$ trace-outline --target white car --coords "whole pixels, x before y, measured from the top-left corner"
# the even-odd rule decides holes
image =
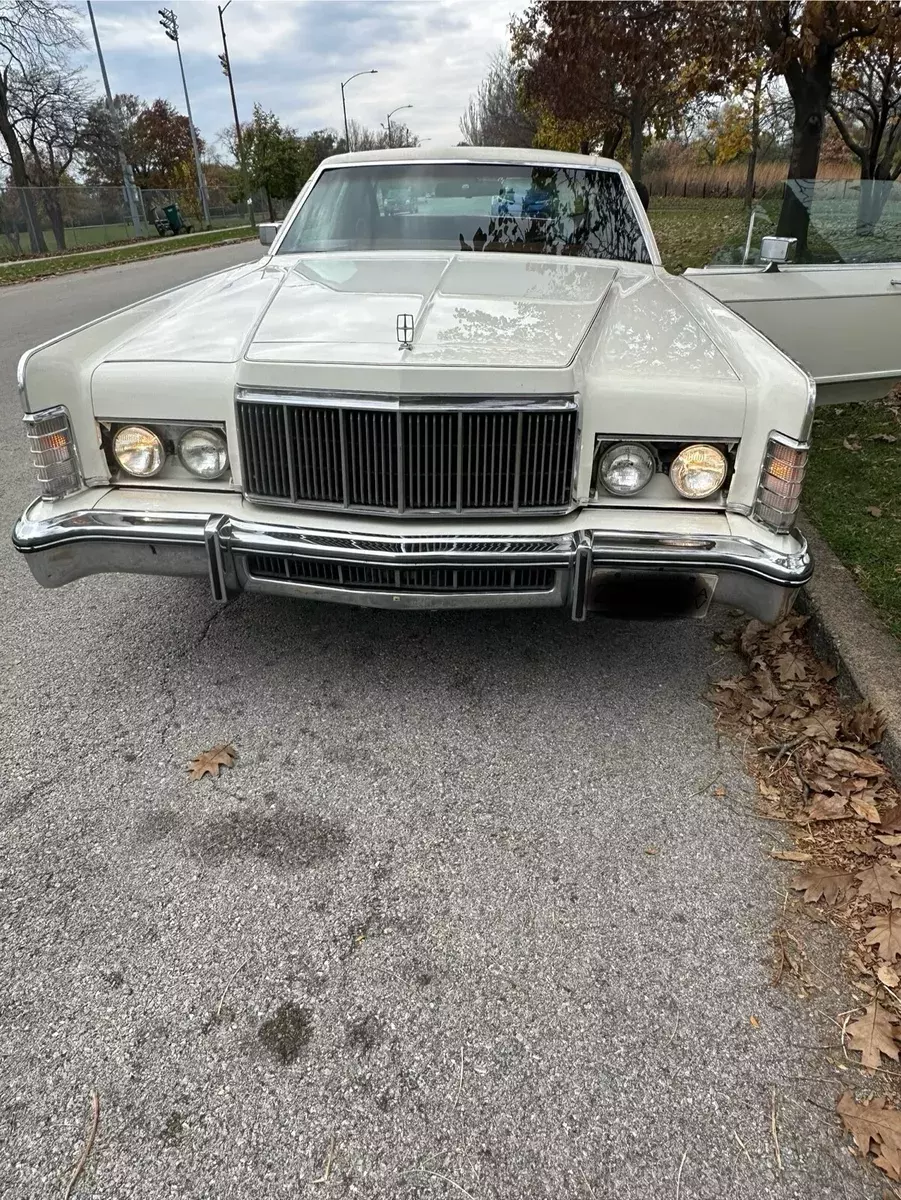
[[[794,530],[819,379],[826,386],[882,388],[901,374],[899,268],[851,268],[850,299],[842,294],[841,268],[729,268],[673,278],[662,267],[651,227],[627,173],[614,161],[545,151],[468,148],[360,153],[328,158],[312,177],[280,226],[261,226],[266,257],[145,300],[31,350],[20,362],[19,383],[41,493],[15,526],[14,541],[42,586],[55,587],[102,571],[207,577],[217,601],[244,590],[392,608],[565,606],[577,620],[594,611],[630,616],[703,616],[716,600],[770,622],[781,619],[813,569],[804,539]],[[554,198],[552,219],[513,223],[491,213],[500,177],[521,196],[532,187]],[[424,198],[417,212],[387,211],[387,198],[403,187]]]

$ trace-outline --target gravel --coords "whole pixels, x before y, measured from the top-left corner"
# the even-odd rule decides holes
[[[845,1081],[813,1047],[837,1041],[831,1017],[849,1002],[828,980],[837,948],[821,934],[823,988],[808,1003],[770,985],[772,929],[780,917],[789,869],[767,857],[783,833],[750,817],[754,791],[731,746],[718,740],[702,693],[736,663],[715,639],[729,618],[684,625],[573,624],[558,613],[397,614],[245,596],[218,610],[201,582],[110,576],[42,592],[6,540],[0,544],[0,729],[0,1193],[4,1199],[62,1195],[89,1128],[91,1088],[101,1094],[100,1130],[76,1196],[110,1200],[332,1196],[491,1200],[676,1196],[684,1200],[820,1200],[877,1196],[876,1182],[850,1155],[830,1108]],[[0,292],[0,489],[7,528],[32,491],[13,383],[14,360],[27,345],[146,293],[258,253],[246,244],[18,287]],[[197,752],[231,740],[239,753],[234,769],[192,784],[184,768]],[[774,1090],[781,1171],[770,1132]]]

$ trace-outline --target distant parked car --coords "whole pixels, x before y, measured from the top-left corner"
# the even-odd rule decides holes
[[[280,225],[260,225],[265,257],[146,300],[35,348],[18,366],[27,432],[41,494],[16,524],[14,539],[41,585],[55,587],[87,575],[114,571],[206,577],[219,601],[243,590],[398,609],[565,606],[577,620],[594,611],[630,616],[703,615],[718,601],[773,623],[783,617],[813,569],[805,540],[795,527],[819,378],[824,387],[888,387],[901,373],[896,268],[843,267],[782,266],[787,242],[770,238],[761,265],[672,277],[663,268],[648,218],[627,175],[616,161],[553,152],[466,148],[358,153],[325,159]],[[553,198],[554,220],[508,220],[533,189]],[[436,196],[403,222],[379,206],[379,196]]]

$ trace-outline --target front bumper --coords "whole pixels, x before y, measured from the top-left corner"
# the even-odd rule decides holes
[[[233,512],[175,511],[159,508],[93,507],[57,512],[38,500],[16,524],[12,539],[41,585],[52,589],[88,575],[112,572],[207,577],[217,601],[241,591],[273,593],[367,606],[404,609],[568,606],[576,620],[595,610],[618,616],[704,616],[713,601],[733,606],[768,623],[780,620],[790,609],[797,591],[813,574],[805,540],[798,534],[767,545],[765,532],[742,518],[743,532],[737,533],[723,513],[687,524],[686,514],[656,513],[637,521],[633,515],[592,508],[573,515],[566,529],[547,521],[525,534],[519,521],[491,531],[443,533],[405,529],[399,536],[386,535],[384,523],[356,522],[352,532],[333,523],[319,528],[273,523]],[[604,529],[584,524],[604,522]]]

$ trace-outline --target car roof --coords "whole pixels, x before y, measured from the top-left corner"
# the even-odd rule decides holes
[[[427,146],[405,148],[359,151],[331,156],[322,163],[323,167],[415,161],[432,162],[482,162],[496,164],[566,166],[622,172],[624,168],[615,160],[598,156],[531,148],[457,146],[438,149]]]

